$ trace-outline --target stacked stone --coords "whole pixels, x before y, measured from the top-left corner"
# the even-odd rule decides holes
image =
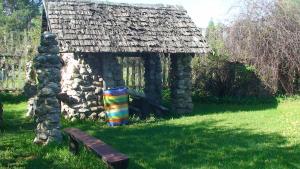
[[[103,79],[105,80],[106,88],[111,88],[115,87],[124,86],[125,84],[122,74],[121,66],[118,61],[116,56],[110,55],[106,56],[101,57],[102,61]]]
[[[192,112],[193,108],[192,98],[191,69],[191,64],[192,56],[187,54],[172,54],[171,57],[171,63],[170,76],[171,84],[170,82],[171,88],[172,110],[173,112],[183,114]]]
[[[159,54],[148,54],[150,55],[146,55],[142,58],[144,59],[145,72],[144,76],[145,80],[145,88],[144,90],[146,97],[150,99],[154,102],[158,104],[160,104],[162,99],[162,70],[160,56]]]
[[[35,113],[37,125],[36,132],[36,136],[34,142],[38,144],[47,144],[53,141],[60,142],[62,138],[60,127],[60,103],[56,96],[61,90],[60,83],[61,77],[60,70],[62,65],[58,53],[59,53],[58,42],[55,40],[56,36],[49,32],[45,32],[42,36],[41,41],[41,45],[38,49],[39,53],[34,59],[34,66],[36,71],[38,83],[37,88],[38,91],[37,96],[37,105]]]
[[[26,117],[34,117],[36,108],[37,97],[35,96],[30,98],[29,97],[27,104],[27,110]]]
[[[106,57],[99,56],[91,54],[80,54],[66,53],[62,54],[62,58],[65,64],[62,70],[62,93],[65,93],[67,99],[62,99],[62,111],[66,119],[70,119],[71,121],[87,119],[96,120],[100,118],[100,114],[104,111],[103,104],[103,100],[102,93],[106,86],[111,88],[117,86],[122,85],[122,78],[121,69],[117,62],[116,58]]]
[[[62,70],[62,82],[61,80],[62,88],[62,92],[68,96],[68,100],[62,100],[62,110],[65,118],[74,121],[78,119],[84,119],[88,118],[92,119],[96,119],[99,112],[103,111],[103,107],[101,103],[101,100],[97,101],[97,96],[96,92],[101,92],[103,87],[94,84],[99,81],[98,77],[96,75],[99,70],[94,68],[92,65],[101,64],[97,60],[91,57],[86,56],[78,54],[74,55],[73,53],[68,53],[62,55],[65,65]]]

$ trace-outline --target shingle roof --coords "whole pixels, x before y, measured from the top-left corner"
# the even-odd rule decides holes
[[[60,52],[150,52],[173,53],[206,53],[209,49],[200,31],[187,14],[183,7],[167,5],[153,5],[131,4],[118,3],[98,2],[90,2],[82,0],[45,0],[46,13],[50,30],[57,35],[60,45]]]

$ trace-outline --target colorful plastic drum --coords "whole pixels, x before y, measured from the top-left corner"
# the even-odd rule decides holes
[[[105,109],[107,113],[107,117],[108,125],[113,126],[118,126],[128,124],[128,119],[129,115],[128,110],[128,95],[127,88],[123,87],[121,88],[115,88],[106,90],[103,92],[104,104]]]

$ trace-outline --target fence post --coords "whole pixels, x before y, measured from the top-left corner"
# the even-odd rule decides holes
[[[136,60],[134,57],[132,60],[132,67],[131,80],[132,88],[135,89],[136,87],[136,75],[135,77],[136,71]]]
[[[142,71],[141,73],[142,70],[141,69],[142,65],[141,67],[142,62],[141,64],[141,60],[142,59],[138,58],[139,59],[137,65],[138,63],[138,89],[141,89],[142,87],[142,81],[143,77],[142,76]]]
[[[125,61],[126,65],[126,86],[129,86],[129,59],[130,58],[126,57],[126,63]]]

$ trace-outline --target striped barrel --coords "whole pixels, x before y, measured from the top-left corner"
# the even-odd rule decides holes
[[[116,126],[123,125],[128,123],[128,95],[127,90],[124,86],[123,88],[115,88],[107,90],[106,90],[103,92],[104,104],[105,109],[107,113],[108,125],[112,126]]]

